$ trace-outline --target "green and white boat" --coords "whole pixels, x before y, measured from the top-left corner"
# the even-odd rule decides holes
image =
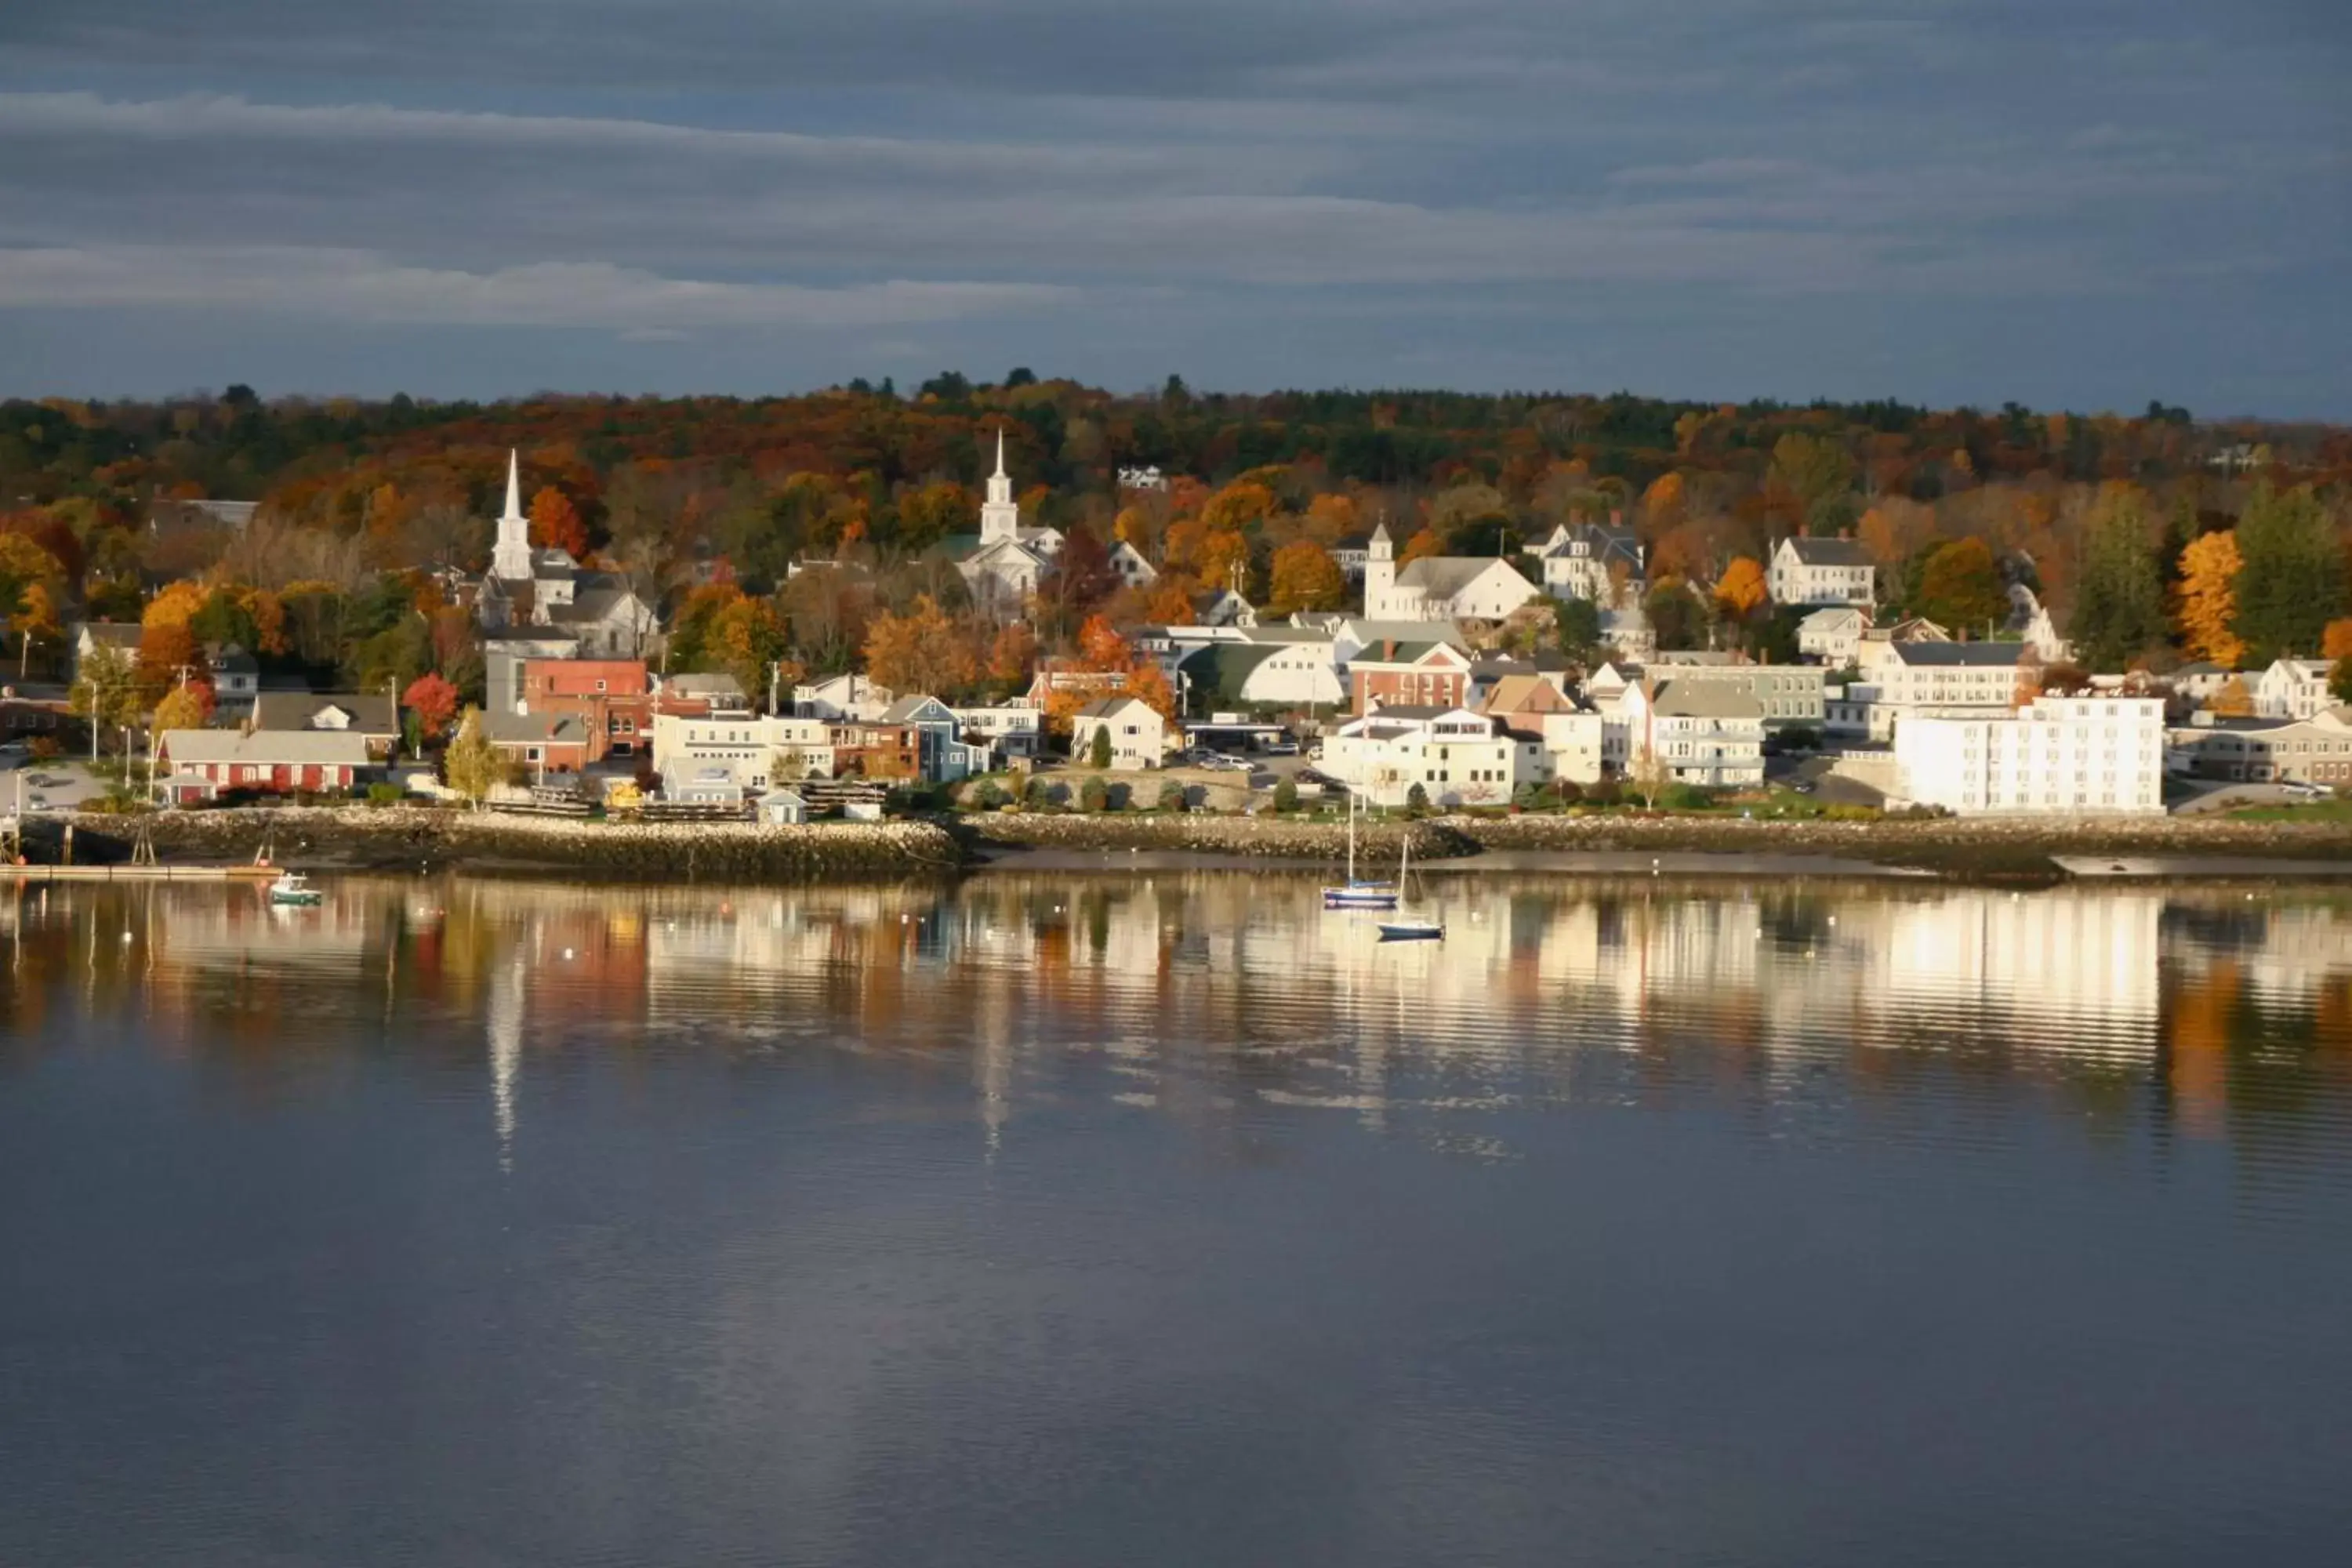
[[[274,905],[297,906],[314,906],[323,903],[323,894],[309,885],[303,874],[292,871],[284,871],[269,884],[268,890],[268,901]]]

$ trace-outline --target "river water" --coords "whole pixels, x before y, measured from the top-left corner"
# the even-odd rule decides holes
[[[1321,914],[1311,879],[1172,870],[1111,878],[989,871],[953,889],[600,889],[499,881],[342,881],[301,912],[215,888],[33,889],[0,911],[0,1564],[1339,1563],[2192,1564],[2339,1561],[2352,1532],[2352,919],[2325,889],[2122,885],[2013,893],[1906,881],[1438,879],[1445,942],[1382,948],[1362,921]]]

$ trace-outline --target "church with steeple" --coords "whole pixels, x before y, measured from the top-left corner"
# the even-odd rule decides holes
[[[519,453],[510,450],[503,511],[497,521],[490,568],[476,588],[475,611],[487,637],[563,645],[573,658],[638,658],[652,652],[659,637],[659,617],[619,574],[588,569],[561,547],[530,545],[529,519],[521,505]]]
[[[987,480],[977,547],[956,564],[977,606],[998,615],[1017,615],[1051,571],[1064,542],[1064,534],[1050,527],[1024,528],[1005,463],[1003,435],[999,429],[994,470]]]

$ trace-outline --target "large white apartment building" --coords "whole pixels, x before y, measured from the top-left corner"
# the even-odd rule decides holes
[[[2045,696],[2007,716],[1911,717],[1895,728],[1894,751],[1904,793],[1909,799],[1964,816],[1992,814],[2161,814],[2164,741],[2163,701],[2151,698]]]
[[[1402,705],[1383,708],[1348,722],[1325,740],[1320,769],[1343,782],[1376,805],[1405,805],[1414,785],[1422,786],[1431,805],[1507,805],[1517,782],[1537,780],[1542,769],[1540,741],[1515,737],[1496,720],[1463,707]]]

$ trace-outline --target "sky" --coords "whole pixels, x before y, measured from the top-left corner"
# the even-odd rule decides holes
[[[2352,5],[2305,0],[1195,0],[1148,7],[1100,0],[7,0],[0,7],[0,395],[139,396],[242,384],[280,394],[493,398],[537,392],[787,394],[864,376],[911,384],[945,368],[993,381],[1015,365],[1130,392],[1180,373],[1195,389],[1370,386],[1639,393],[1709,400],[1850,398],[2139,412],[2153,397],[2202,416],[2352,417]]]

